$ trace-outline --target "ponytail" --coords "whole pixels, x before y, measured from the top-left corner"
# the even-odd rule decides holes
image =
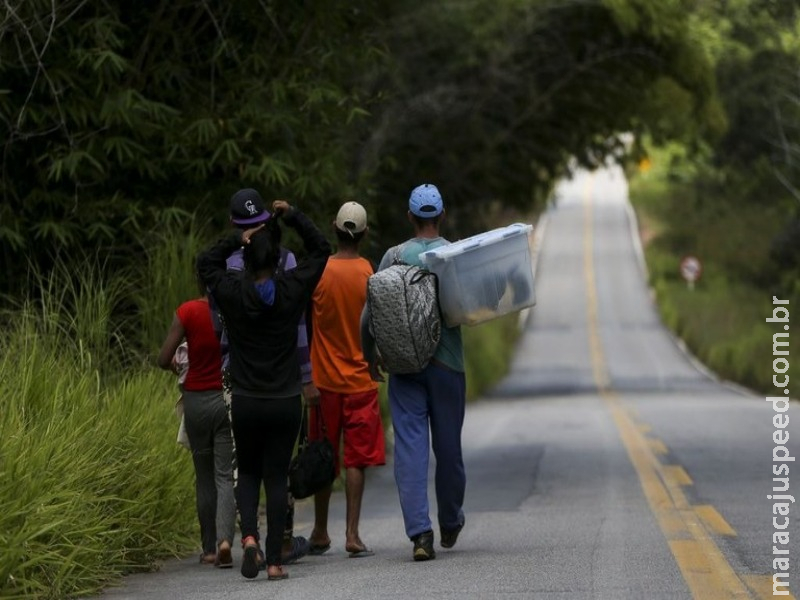
[[[244,246],[243,258],[246,271],[252,276],[267,270],[274,271],[278,265],[280,254],[281,231],[277,218],[270,218],[267,222],[265,228],[253,234],[250,238],[250,243]]]

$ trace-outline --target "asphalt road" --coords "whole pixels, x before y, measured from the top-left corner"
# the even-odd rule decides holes
[[[537,306],[530,313],[510,373],[491,394],[469,406],[463,434],[468,483],[466,506],[467,524],[454,550],[440,550],[435,561],[414,564],[404,532],[390,465],[369,472],[361,526],[362,538],[377,554],[372,558],[350,559],[344,549],[343,494],[336,494],[332,508],[332,549],[322,557],[308,557],[289,567],[290,579],[280,582],[243,579],[237,568],[225,572],[197,564],[196,556],[168,562],[156,573],[131,576],[102,597],[111,600],[148,599],[376,599],[380,598],[505,599],[693,599],[772,598],[773,546],[788,551],[791,592],[800,591],[800,545],[773,543],[773,450],[773,406],[764,398],[718,381],[687,355],[660,323],[645,282],[624,180],[620,173],[612,170],[580,175],[560,188],[558,204],[537,227],[541,242],[536,274]],[[788,410],[789,455],[800,456],[800,412],[794,402]],[[311,503],[298,503],[297,533],[308,535],[313,514]],[[800,506],[789,503],[788,533],[792,541],[800,539]],[[800,472],[788,463],[789,493],[799,489]],[[753,357],[757,367],[772,372],[772,355]]]

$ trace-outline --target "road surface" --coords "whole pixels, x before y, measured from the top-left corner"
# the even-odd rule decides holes
[[[287,581],[244,580],[237,569],[222,571],[197,564],[196,556],[166,563],[159,572],[132,576],[102,596],[108,600],[153,599],[404,599],[408,598],[578,600],[772,598],[773,558],[788,558],[790,591],[800,592],[800,544],[775,542],[772,535],[788,533],[792,542],[800,540],[800,507],[788,500],[789,518],[773,515],[773,471],[775,410],[764,398],[718,381],[687,355],[661,325],[647,289],[624,178],[618,170],[581,173],[559,188],[559,201],[538,227],[541,241],[536,273],[537,305],[530,313],[509,374],[490,394],[469,406],[463,435],[468,482],[465,529],[453,550],[439,550],[436,561],[414,564],[403,527],[390,466],[369,471],[361,526],[362,538],[377,554],[372,558],[350,559],[344,549],[343,494],[335,494],[330,528],[334,547],[322,557],[307,557],[291,567]],[[787,411],[789,441],[783,444],[792,458],[800,454],[800,413],[794,403]],[[309,535],[313,516],[311,503],[298,503],[296,533]],[[800,473],[787,458],[789,490],[799,490]],[[772,355],[753,357],[757,367],[772,372]],[[773,547],[789,554],[773,555]]]

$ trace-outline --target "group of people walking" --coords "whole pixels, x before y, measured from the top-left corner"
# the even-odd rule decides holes
[[[369,328],[368,278],[374,273],[372,263],[360,255],[359,246],[368,231],[366,210],[356,202],[343,203],[333,222],[336,253],[321,230],[306,215],[283,200],[275,200],[268,211],[258,191],[243,188],[231,197],[230,218],[235,230],[199,255],[196,265],[201,295],[179,306],[157,359],[163,369],[175,369],[175,353],[182,342],[188,344],[188,372],[182,384],[185,423],[196,476],[196,498],[202,545],[201,562],[224,568],[234,565],[231,551],[238,508],[243,552],[241,575],[252,579],[263,569],[271,581],[288,578],[285,566],[306,555],[323,555],[332,545],[327,523],[332,487],[319,491],[314,498],[314,527],[308,539],[293,534],[293,501],[287,485],[289,466],[307,405],[309,439],[329,438],[336,452],[336,476],[344,466],[346,509],[345,549],[351,557],[368,557],[374,553],[360,538],[359,523],[367,467],[385,465],[385,440],[378,399],[378,383],[384,381],[381,360]],[[407,536],[413,543],[414,561],[435,559],[433,526],[429,514],[427,479],[430,444],[436,457],[435,484],[441,547],[452,548],[464,524],[465,475],[461,449],[461,433],[465,409],[465,377],[460,327],[444,328],[434,357],[420,373],[388,375],[388,394],[394,434],[394,472]],[[401,257],[405,263],[420,265],[419,253],[449,243],[438,232],[446,211],[437,187],[427,183],[412,190],[407,214],[415,236],[384,254],[379,270]],[[293,228],[304,245],[304,257],[300,260],[282,246],[283,227]],[[262,546],[258,523],[258,508],[262,486],[266,496],[266,536]]]

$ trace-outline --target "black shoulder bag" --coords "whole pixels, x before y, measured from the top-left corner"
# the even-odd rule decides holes
[[[328,438],[325,425],[320,407],[315,411],[319,420],[323,437],[319,440],[309,441],[308,436],[308,408],[304,405],[299,445],[297,454],[291,461],[289,469],[289,488],[293,498],[302,499],[313,495],[322,489],[332,484],[335,477],[334,450]]]

